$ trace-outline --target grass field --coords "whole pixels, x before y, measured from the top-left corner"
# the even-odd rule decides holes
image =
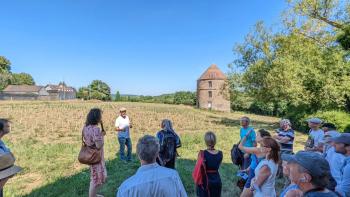
[[[133,153],[138,138],[146,134],[154,135],[158,131],[161,120],[167,118],[173,121],[175,130],[180,134],[183,146],[179,150],[180,157],[177,161],[177,168],[187,191],[190,196],[194,196],[194,187],[191,175],[198,151],[205,148],[203,140],[204,133],[209,130],[214,131],[218,138],[217,149],[224,151],[224,160],[220,170],[223,183],[223,196],[237,196],[240,190],[232,184],[236,180],[235,173],[236,169],[230,162],[230,150],[233,144],[239,140],[239,118],[244,114],[239,112],[229,113],[212,112],[195,109],[191,107],[159,104],[96,102],[71,101],[67,102],[17,102],[1,101],[0,106],[0,118],[10,118],[12,122],[12,133],[4,137],[4,141],[11,149],[17,158],[16,164],[24,168],[23,172],[10,180],[5,187],[5,196],[26,196],[30,197],[43,196],[88,196],[89,172],[88,167],[79,163],[76,158],[81,146],[81,131],[87,112],[93,107],[99,107],[104,111],[103,118],[107,134],[105,138],[105,156],[107,161],[108,181],[102,188],[99,193],[107,197],[114,196],[117,189],[121,182],[133,174],[139,166],[139,162],[135,158],[135,162],[127,164],[119,161],[117,157],[118,145],[116,135],[113,129],[114,121],[117,116],[118,109],[122,106],[128,108],[128,114],[132,119],[134,127],[131,133],[133,142]],[[278,118],[253,115],[249,115],[252,120],[252,124],[256,129],[263,128],[271,130],[275,128]],[[297,133],[296,142],[296,150],[301,150],[303,142],[307,140],[305,135]]]

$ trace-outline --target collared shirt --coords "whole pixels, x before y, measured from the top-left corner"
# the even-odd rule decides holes
[[[120,116],[116,119],[115,123],[115,127],[122,129],[123,129],[122,131],[118,131],[118,137],[129,138],[130,138],[129,129],[130,131],[130,120],[128,116],[127,115],[124,119],[122,116]]]
[[[6,146],[2,140],[0,140],[0,153],[9,153],[10,151],[10,149],[6,147]]]
[[[333,147],[332,147],[327,150],[325,159],[327,160],[330,166],[330,168],[331,174],[335,181],[336,181],[337,185],[339,185],[341,181],[341,170],[342,170],[345,158],[345,156],[339,153],[335,152],[335,148]]]
[[[156,163],[152,164],[144,165],[137,170],[136,174],[132,176],[123,182],[119,188],[116,196],[119,197],[166,197],[187,197],[187,195],[183,185],[177,171],[160,166]]]
[[[341,171],[341,182],[340,184],[336,186],[336,191],[341,194],[342,197],[350,197],[350,156],[348,156],[347,158],[346,156],[343,167]]]

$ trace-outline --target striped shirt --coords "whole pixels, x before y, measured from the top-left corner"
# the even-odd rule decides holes
[[[283,151],[288,151],[293,152],[294,135],[294,130],[290,129],[286,131],[285,131],[281,129],[277,129],[277,133],[279,137],[287,137],[291,139],[288,142],[284,143],[280,142],[282,152]]]

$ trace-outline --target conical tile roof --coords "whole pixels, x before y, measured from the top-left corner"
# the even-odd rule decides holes
[[[226,75],[218,68],[216,64],[212,64],[201,76],[199,79],[200,80],[223,80],[227,79]]]

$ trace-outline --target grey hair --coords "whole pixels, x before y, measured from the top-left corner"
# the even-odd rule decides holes
[[[146,135],[139,139],[139,140],[137,144],[137,154],[141,160],[142,160],[150,164],[150,163],[154,163],[159,153],[160,147],[158,139],[153,136],[149,135]]]
[[[298,169],[299,173],[305,173],[310,175],[311,177],[311,179],[310,183],[314,186],[318,188],[326,188],[329,183],[330,172],[324,171],[324,173],[323,174],[319,176],[315,176],[311,175],[311,173],[305,168],[298,164]]]
[[[250,123],[250,118],[246,116],[244,116],[239,119],[242,121],[248,121],[246,122]]]
[[[162,127],[163,130],[166,131],[174,132],[173,127],[171,120],[167,119],[163,119],[161,123]]]

